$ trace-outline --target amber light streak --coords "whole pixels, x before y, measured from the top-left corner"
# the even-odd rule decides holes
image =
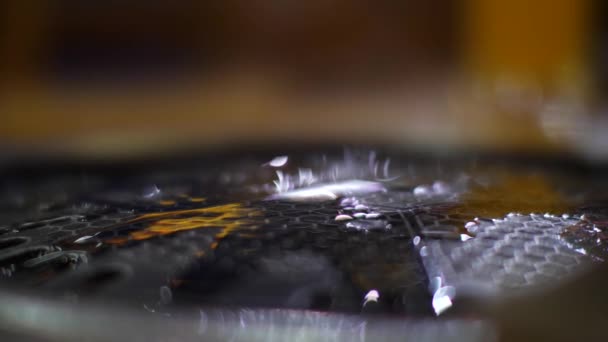
[[[194,209],[144,214],[137,218],[126,223],[126,225],[143,221],[150,221],[150,225],[144,229],[130,233],[128,237],[108,239],[107,243],[120,245],[130,240],[145,240],[156,237],[175,233],[188,230],[207,228],[221,228],[221,231],[215,235],[217,240],[211,245],[214,249],[217,245],[217,241],[225,237],[233,231],[240,228],[246,228],[256,229],[249,218],[258,215],[252,209],[243,207],[243,205],[238,203],[233,203],[216,206]]]

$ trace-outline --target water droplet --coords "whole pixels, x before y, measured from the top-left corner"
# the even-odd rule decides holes
[[[448,309],[453,305],[452,301],[455,296],[455,288],[452,286],[443,286],[436,291],[433,296],[432,305],[436,314],[439,315],[444,312]]]
[[[156,185],[152,185],[152,186],[145,189],[144,188],[144,192],[143,197],[149,199],[153,198],[159,195],[161,191]]]
[[[379,299],[380,295],[378,291],[374,289],[372,289],[365,295],[364,300],[364,305],[368,302],[372,301],[377,302]]]
[[[278,156],[274,158],[267,164],[273,167],[281,167],[285,165],[288,161],[288,156]]]
[[[387,158],[384,164],[383,169],[383,177],[385,178],[389,178],[389,174],[390,158]]]
[[[463,242],[473,238],[473,237],[470,236],[466,234],[460,234],[460,238],[462,242],[463,240]]]
[[[344,207],[351,206],[353,203],[354,198],[345,198],[341,200],[340,205]]]
[[[364,211],[368,210],[368,207],[362,204],[359,204],[355,206],[354,209],[358,211]]]
[[[413,193],[416,196],[430,196],[432,193],[432,191],[430,187],[425,185],[421,185],[414,188]]]
[[[386,221],[380,220],[357,220],[355,221],[351,221],[346,224],[347,228],[365,231],[374,230],[383,230],[388,229],[387,224],[386,226]]]
[[[81,237],[75,240],[74,243],[79,244],[81,244],[86,242],[88,242],[86,241],[90,239],[94,237],[92,236],[85,236]]]
[[[417,246],[421,241],[421,240],[420,236],[415,236],[413,240],[414,245]]]
[[[380,215],[382,214],[373,212],[371,213],[366,214],[365,218],[368,219],[376,219],[382,216]]]
[[[298,169],[298,185],[301,186],[307,186],[311,185],[317,181],[316,177],[313,174],[312,170],[310,169],[305,169],[302,168]]]
[[[342,215],[338,215],[335,217],[335,221],[346,221],[351,220],[354,218],[349,215],[340,214]]]
[[[437,194],[446,194],[452,191],[449,185],[445,182],[441,181],[435,181],[432,186],[432,190]]]

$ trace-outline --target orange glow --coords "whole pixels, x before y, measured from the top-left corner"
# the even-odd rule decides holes
[[[573,73],[583,67],[588,36],[589,14],[589,2],[580,0],[539,0],[535,1],[519,0],[500,1],[468,0],[467,31],[469,61],[475,70],[490,76],[508,75],[512,77],[521,77],[547,83],[553,83],[565,77],[572,82]]]
[[[137,218],[128,222],[127,225],[132,223],[144,221],[152,221],[148,227],[138,231],[131,232],[127,238],[113,238],[106,241],[106,243],[121,245],[128,241],[129,238],[133,240],[145,240],[160,236],[188,230],[207,228],[221,228],[221,231],[215,235],[216,239],[222,239],[236,229],[247,227],[255,229],[251,221],[247,221],[246,218],[256,216],[256,212],[237,203],[204,208],[144,214]],[[217,247],[217,241],[212,244],[212,248]],[[192,215],[187,217],[177,217],[175,216]]]
[[[122,245],[128,242],[128,238],[124,237],[112,237],[114,238],[107,239],[105,242],[109,244],[120,245]]]
[[[510,212],[516,212],[525,214],[534,213],[548,213],[559,215],[572,210],[572,204],[556,191],[550,180],[534,174],[517,176],[506,174],[493,185],[488,187],[476,185],[471,188],[469,192],[462,196],[460,205],[456,206],[449,211],[449,215],[462,215],[468,220],[478,217],[489,218],[502,218]]]

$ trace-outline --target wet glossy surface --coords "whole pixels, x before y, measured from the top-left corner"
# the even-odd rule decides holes
[[[344,152],[275,154],[261,153],[238,157],[207,158],[198,162],[174,162],[98,171],[68,169],[36,180],[16,174],[5,177],[0,226],[0,282],[7,286],[25,287],[73,302],[87,297],[132,304],[140,309],[170,315],[175,309],[208,307],[305,309],[351,313],[433,316],[451,308],[454,287],[499,293],[556,281],[586,265],[606,259],[606,211],[602,205],[608,186],[601,176],[591,170],[558,167],[554,164],[512,162],[469,157],[460,159],[413,156],[362,149],[348,149]]]

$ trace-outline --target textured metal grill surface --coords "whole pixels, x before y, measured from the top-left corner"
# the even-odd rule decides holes
[[[131,304],[152,312],[169,313],[181,307],[256,307],[310,309],[351,313],[378,313],[423,316],[433,315],[433,303],[439,294],[451,293],[450,287],[494,294],[557,281],[590,263],[601,262],[606,255],[605,242],[608,233],[597,195],[606,185],[596,179],[543,166],[523,168],[497,162],[480,168],[477,160],[412,159],[401,155],[381,158],[367,151],[343,156],[317,154],[293,157],[285,168],[273,168],[264,163],[269,157],[257,156],[214,164],[160,167],[107,175],[101,171],[82,181],[82,173],[68,172],[29,184],[21,177],[6,178],[0,226],[0,281],[4,286],[26,288],[75,303],[86,297]],[[358,178],[382,185],[382,190],[341,194],[335,198],[299,200],[274,196],[277,171],[292,178],[292,186],[281,193]],[[497,186],[509,178],[528,186],[542,185],[531,200],[522,188],[505,189]],[[363,306],[365,296],[373,289],[381,295],[378,301]],[[521,199],[516,193],[505,199],[506,191],[523,191]]]

